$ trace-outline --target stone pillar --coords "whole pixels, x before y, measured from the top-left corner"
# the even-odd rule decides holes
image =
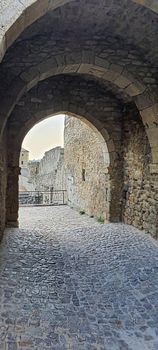
[[[18,198],[18,183],[20,171],[19,165],[17,166],[9,165],[8,167],[7,184],[6,203],[6,226],[9,227],[18,227],[18,211],[19,207]]]
[[[115,160],[111,166],[109,167],[110,181],[110,201],[109,220],[111,222],[121,222],[122,220],[122,199],[123,179],[123,169],[122,160]]]

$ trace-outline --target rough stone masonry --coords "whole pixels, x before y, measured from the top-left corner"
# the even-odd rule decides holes
[[[64,155],[65,173],[66,187],[68,199],[68,204],[71,208],[75,208],[84,213],[84,212],[90,216],[107,221],[109,220],[110,185],[109,168],[109,153],[105,141],[98,132],[98,131],[85,124],[85,122],[73,117],[66,116],[65,120],[64,139]]]

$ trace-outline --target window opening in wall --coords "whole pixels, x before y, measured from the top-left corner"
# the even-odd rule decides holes
[[[86,181],[85,176],[85,169],[82,169],[82,181]]]
[[[23,161],[21,161],[22,166],[23,165]]]

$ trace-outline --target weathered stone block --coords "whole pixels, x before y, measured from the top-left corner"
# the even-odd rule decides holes
[[[157,125],[158,121],[158,104],[156,104],[152,105],[152,106],[141,111],[141,115],[143,119],[144,124],[148,124],[148,126],[152,126],[155,122]]]

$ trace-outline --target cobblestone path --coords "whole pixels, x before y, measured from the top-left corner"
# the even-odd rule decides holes
[[[71,349],[78,350],[158,350],[158,243],[132,227],[120,224],[110,224],[102,225],[87,217],[81,215],[67,207],[49,207],[45,208],[22,208],[20,212],[21,224],[19,229],[7,229],[0,250],[0,350],[57,350]]]

